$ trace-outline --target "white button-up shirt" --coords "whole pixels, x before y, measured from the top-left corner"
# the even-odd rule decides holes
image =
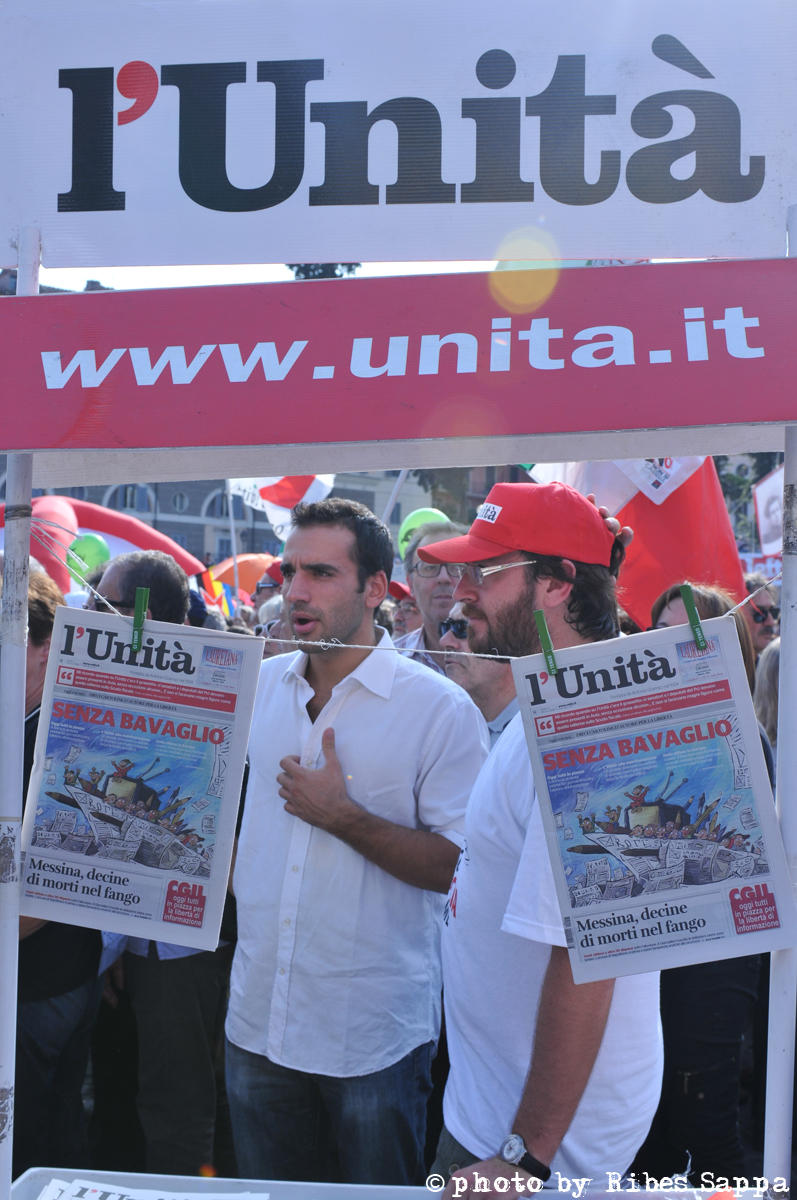
[[[226,1035],[238,1046],[294,1069],[340,1077],[371,1073],[395,1063],[417,1046],[438,1037],[440,1013],[439,927],[444,897],[399,881],[333,835],[285,812],[276,781],[280,759],[294,753],[306,767],[323,766],[322,733],[331,726],[350,797],[368,810],[398,824],[438,832],[458,844],[468,795],[489,746],[481,715],[461,687],[394,652],[385,633],[377,649],[337,685],[314,724],[305,709],[314,692],[304,677],[308,658],[302,653],[268,659],[262,665],[249,746],[250,772],[234,878],[239,931],[232,976]]]

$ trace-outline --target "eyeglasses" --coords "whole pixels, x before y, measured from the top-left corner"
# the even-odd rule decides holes
[[[135,600],[125,599],[113,600],[102,597],[96,594],[91,594],[83,605],[83,609],[100,612],[111,612],[115,610],[127,609],[131,610],[135,610]]]
[[[481,586],[488,576],[515,567],[523,567],[531,565],[538,560],[528,559],[523,561],[487,566],[482,566],[474,563],[456,564],[449,565],[457,572],[455,577],[458,581],[467,576],[475,586]]]
[[[464,618],[446,618],[439,623],[439,634],[441,638],[451,632],[456,639],[462,641],[467,640],[468,621]]]
[[[420,560],[415,563],[411,569],[423,578],[434,578],[440,575],[441,570],[445,569],[449,579],[453,581],[460,579],[458,564],[425,562]]]
[[[415,614],[419,613],[419,609],[413,600],[405,599],[398,603],[397,607],[399,611],[408,614]]]
[[[277,588],[281,585],[267,577],[258,581],[255,588],[255,592],[263,590],[269,590]]]
[[[774,623],[780,617],[781,607],[773,605],[768,607],[765,605],[759,605],[751,600],[750,604],[752,612],[753,621],[757,624],[763,624],[770,615]]]

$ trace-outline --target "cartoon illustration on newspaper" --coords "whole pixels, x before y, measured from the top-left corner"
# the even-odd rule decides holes
[[[632,896],[695,884],[713,883],[732,876],[746,878],[769,871],[754,796],[735,714],[731,712],[710,720],[658,726],[626,737],[612,737],[542,753],[542,758],[573,907],[580,907],[623,895]]]
[[[145,622],[141,647],[134,648],[129,618],[57,610],[23,825],[23,914],[85,925],[208,949],[215,947],[224,903],[249,725],[262,649],[259,641],[167,623]]]
[[[37,801],[31,847],[60,847],[87,857],[137,864],[206,877],[210,870],[230,736],[229,726],[183,722],[113,707],[79,704],[55,700],[48,734],[44,775]],[[151,746],[156,738],[159,752],[153,756]]]
[[[699,647],[687,625],[557,651],[555,673],[540,654],[513,662],[538,799],[574,975],[576,982],[756,952],[797,942],[797,916],[748,683],[732,617],[703,622],[706,642]]]

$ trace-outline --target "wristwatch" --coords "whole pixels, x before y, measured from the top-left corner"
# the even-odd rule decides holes
[[[520,1167],[534,1177],[539,1179],[544,1183],[550,1178],[551,1169],[532,1156],[528,1150],[522,1136],[516,1133],[511,1133],[503,1142],[497,1156],[506,1162]]]

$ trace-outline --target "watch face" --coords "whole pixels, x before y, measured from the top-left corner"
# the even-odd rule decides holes
[[[520,1135],[513,1133],[508,1136],[502,1145],[500,1152],[500,1156],[504,1161],[512,1163],[516,1165],[526,1152],[526,1147],[523,1139]]]

